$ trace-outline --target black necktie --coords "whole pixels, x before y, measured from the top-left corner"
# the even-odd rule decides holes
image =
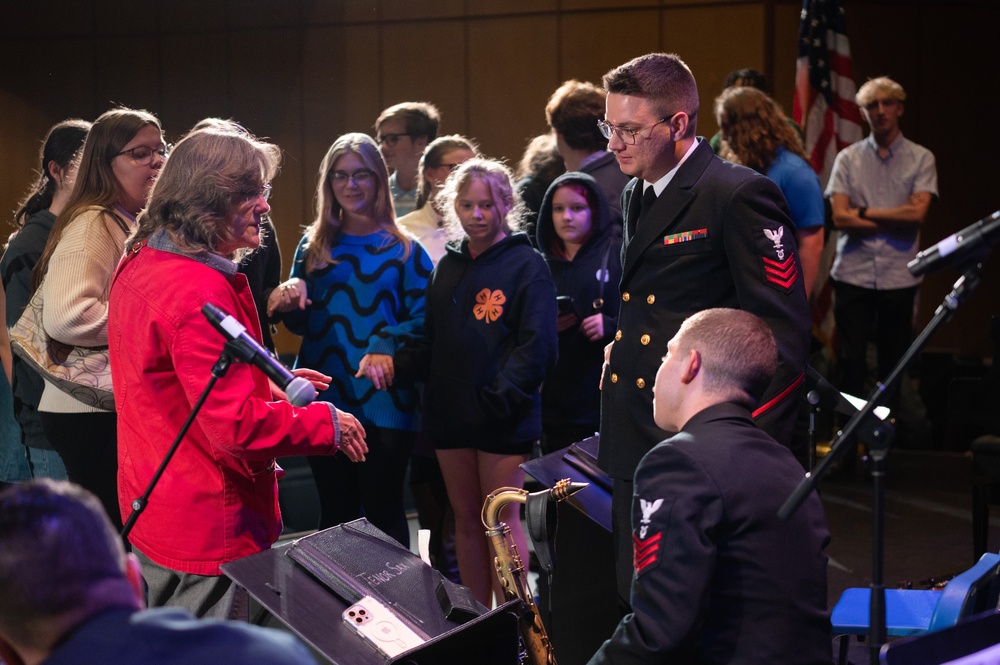
[[[657,197],[654,190],[654,187],[650,186],[645,189],[645,190],[640,202],[639,218],[645,217],[645,215],[655,202]]]

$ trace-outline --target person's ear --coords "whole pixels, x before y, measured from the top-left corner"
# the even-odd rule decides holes
[[[47,170],[51,178],[60,186],[66,170],[55,160],[50,160],[46,165]]]
[[[140,609],[147,607],[147,593],[146,584],[141,572],[141,565],[137,557],[131,553],[126,554],[126,566],[125,570],[126,578],[131,586]]]
[[[686,135],[688,130],[690,119],[686,112],[677,112],[670,120],[670,126],[673,138],[672,140],[677,141],[683,139]]]
[[[692,348],[684,362],[684,367],[681,376],[681,382],[685,384],[689,384],[699,375],[702,362],[700,352]]]
[[[419,149],[420,153],[423,153],[427,146],[429,142],[428,137],[424,136],[420,136],[413,139],[413,143],[415,148]]]

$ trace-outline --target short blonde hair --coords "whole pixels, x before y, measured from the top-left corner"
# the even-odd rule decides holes
[[[862,107],[866,106],[880,93],[891,99],[901,102],[905,101],[906,95],[902,86],[898,83],[887,77],[878,77],[873,79],[869,79],[857,92],[855,98],[856,103]]]

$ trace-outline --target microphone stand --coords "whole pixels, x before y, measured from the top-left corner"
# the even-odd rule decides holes
[[[878,665],[880,648],[886,642],[886,627],[884,581],[884,483],[886,471],[886,458],[894,436],[893,426],[875,417],[874,412],[897,387],[903,373],[939,327],[951,319],[960,304],[968,298],[979,284],[983,263],[974,263],[967,266],[928,324],[912,343],[884,383],[877,383],[865,406],[853,415],[834,441],[828,455],[810,472],[806,473],[803,479],[778,511],[778,517],[786,519],[794,513],[809,494],[814,491],[831,465],[849,450],[856,450],[856,442],[859,438],[869,445],[869,454],[872,461],[873,495],[873,529],[872,574],[868,638],[871,665]]]
[[[218,379],[224,376],[234,360],[244,360],[239,352],[239,346],[230,340],[225,343],[224,348],[218,360],[211,371],[211,378],[195,404],[172,444],[141,497],[132,500],[131,505],[132,510],[120,533],[121,538],[125,540],[139,517],[147,506],[149,497],[193,422]]]

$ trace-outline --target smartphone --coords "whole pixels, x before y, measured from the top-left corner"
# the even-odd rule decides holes
[[[572,314],[576,314],[575,306],[572,297],[568,296],[557,296],[558,315]]]
[[[364,638],[371,645],[386,656],[393,657],[423,644],[425,640],[419,636],[386,606],[373,597],[366,596],[343,612],[343,620]]]

